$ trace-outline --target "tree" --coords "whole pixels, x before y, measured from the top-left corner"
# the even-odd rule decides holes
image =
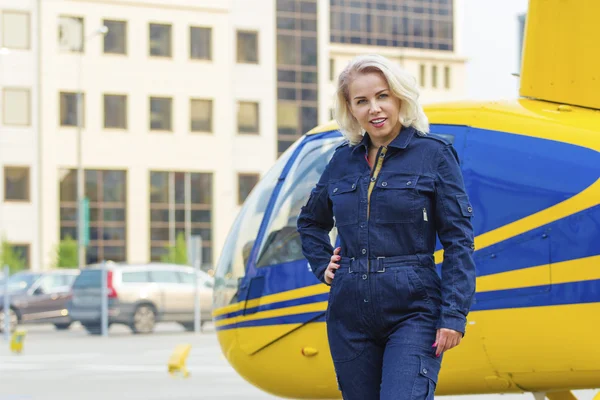
[[[9,265],[9,270],[11,275],[26,268],[25,262],[25,258],[23,254],[15,249],[13,247],[6,239],[2,239],[2,249],[0,255],[1,266],[3,270],[4,265]]]
[[[179,264],[183,265],[187,265],[188,260],[187,253],[187,245],[184,233],[180,232],[177,236],[175,246],[166,246],[167,254],[161,255],[161,261],[167,263]]]
[[[61,240],[57,246],[56,255],[55,268],[78,268],[78,243],[71,236],[67,235],[65,239]]]

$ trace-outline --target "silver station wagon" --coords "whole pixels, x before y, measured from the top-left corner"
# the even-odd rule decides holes
[[[162,263],[154,263],[134,265],[108,263],[107,267],[108,317],[109,324],[118,323],[128,325],[134,333],[153,333],[156,322],[163,321],[179,322],[187,330],[194,330],[195,270],[191,267]],[[73,297],[68,306],[71,319],[80,322],[90,334],[100,334],[101,325],[101,266],[92,266],[82,270],[72,286]],[[198,276],[201,316],[201,324],[211,320],[213,280],[207,273],[200,271]]]

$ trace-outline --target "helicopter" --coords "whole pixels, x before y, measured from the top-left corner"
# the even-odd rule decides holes
[[[596,345],[600,323],[600,122],[600,54],[597,50],[597,22],[600,18],[600,3],[592,0],[530,0],[521,67],[519,97],[511,101],[455,102],[426,106],[431,132],[451,142],[459,157],[467,192],[476,212],[472,220],[475,233],[476,294],[467,322],[467,332],[460,346],[445,354],[435,395],[453,395],[532,392],[537,399],[563,400],[575,398],[571,390],[600,388],[600,346]],[[307,133],[283,154],[250,194],[231,228],[218,263],[215,278],[213,319],[224,356],[243,378],[266,392],[285,398],[340,398],[327,340],[325,321],[329,287],[316,280],[302,252],[296,225],[297,216],[335,150],[345,140],[334,120]],[[444,251],[438,240],[435,258],[439,273]],[[329,233],[333,245],[337,241],[336,227]]]

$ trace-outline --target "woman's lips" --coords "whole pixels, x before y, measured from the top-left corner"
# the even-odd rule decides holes
[[[379,119],[374,119],[369,122],[373,125],[373,126],[377,128],[381,128],[385,123],[387,120],[387,118],[377,118]]]

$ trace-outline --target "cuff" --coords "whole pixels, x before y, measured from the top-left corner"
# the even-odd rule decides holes
[[[466,325],[466,317],[460,314],[452,312],[446,312],[442,311],[441,317],[438,323],[437,329],[444,328],[451,329],[460,332],[464,337]]]
[[[321,267],[319,270],[314,272],[315,275],[318,280],[322,283],[328,286],[330,286],[330,285],[326,283],[324,278],[324,274],[327,268],[327,264],[325,267]]]

